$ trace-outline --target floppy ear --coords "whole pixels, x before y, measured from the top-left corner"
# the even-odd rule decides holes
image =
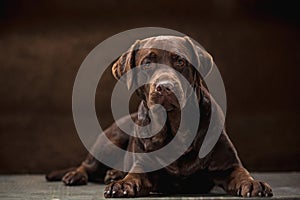
[[[205,83],[204,78],[208,76],[212,69],[214,64],[213,60],[211,55],[201,47],[196,44],[192,40],[192,39],[186,36],[184,37],[187,43],[189,49],[192,55],[191,61],[194,66],[198,70],[194,70],[193,79],[193,87],[196,93],[197,97],[201,104],[202,104],[204,96],[204,91],[208,89]]]
[[[204,49],[193,42],[192,39],[187,36],[184,37],[187,42],[188,46],[190,49],[193,55],[192,58],[192,62],[199,71],[202,77],[204,78],[209,75],[213,67],[214,63],[211,55],[205,50]]]
[[[121,77],[123,75],[131,69],[133,69],[135,66],[135,55],[139,45],[139,40],[137,40],[129,49],[129,50],[121,55],[117,61],[113,64],[112,69],[112,73],[117,80],[119,80]],[[126,78],[126,82],[128,89],[130,89],[133,83],[133,79],[132,74],[128,73]]]

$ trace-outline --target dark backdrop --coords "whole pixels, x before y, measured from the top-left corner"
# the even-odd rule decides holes
[[[72,88],[76,73],[85,56],[99,43],[108,37],[121,31],[137,27],[152,26],[171,28],[187,34],[203,45],[212,55],[222,75],[226,87],[228,102],[227,127],[230,136],[236,146],[245,166],[252,170],[300,170],[300,160],[299,134],[300,112],[299,78],[300,57],[299,38],[300,34],[299,17],[295,1],[255,0],[221,0],[199,1],[183,0],[161,1],[157,0],[145,1],[135,0],[127,2],[119,0],[91,1],[58,1],[9,0],[0,2],[0,165],[0,173],[43,173],[50,170],[79,164],[87,153],[77,135],[72,118],[71,101]],[[106,126],[112,122],[110,111],[110,94],[114,81],[109,71],[101,82],[105,86],[97,91],[97,110],[102,126]]]

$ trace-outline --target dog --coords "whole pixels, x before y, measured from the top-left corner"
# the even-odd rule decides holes
[[[178,72],[187,80],[196,96],[196,103],[200,109],[200,118],[196,135],[191,144],[178,159],[163,168],[150,172],[143,172],[143,160],[139,160],[138,164],[134,163],[133,168],[139,172],[134,171],[125,172],[110,168],[96,159],[93,155],[89,154],[79,167],[56,171],[50,173],[45,176],[48,181],[57,181],[61,180],[67,185],[86,185],[88,181],[103,182],[107,184],[104,193],[105,198],[120,197],[134,197],[147,196],[154,192],[169,194],[206,194],[216,185],[222,187],[228,194],[245,197],[251,197],[262,196],[267,197],[273,195],[271,187],[267,183],[253,179],[249,173],[243,166],[232,143],[226,133],[225,128],[222,128],[219,139],[211,151],[203,158],[199,158],[198,154],[211,120],[211,106],[213,101],[203,77],[208,75],[213,65],[212,57],[188,37],[170,36],[156,36],[137,41],[121,56],[112,64],[112,72],[117,81],[128,71],[136,68],[145,69],[153,69],[154,73],[150,77],[151,82],[140,87],[135,91],[141,100],[137,113],[122,118],[112,125],[101,134],[94,145],[94,153],[101,151],[101,147],[105,146],[101,139],[105,135],[114,145],[130,152],[143,153],[153,152],[164,147],[176,136],[180,122],[186,120],[181,118],[182,107],[186,104],[189,97],[177,74]],[[148,138],[141,138],[139,130],[131,127],[137,137],[126,134],[117,124],[128,124],[130,119],[140,126],[151,125],[150,110],[155,114],[155,109],[151,109],[159,103],[166,111],[166,122],[158,133]],[[127,76],[123,82],[130,88],[139,77]],[[101,154],[114,157],[114,152],[108,148]],[[160,68],[159,65],[166,65],[168,68]],[[115,157],[115,162],[124,158]]]

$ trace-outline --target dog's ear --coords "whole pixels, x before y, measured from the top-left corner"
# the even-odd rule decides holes
[[[187,43],[188,47],[191,51],[192,55],[192,64],[197,65],[193,67],[195,67],[198,69],[201,75],[201,77],[205,79],[205,77],[207,77],[212,70],[214,63],[214,62],[211,55],[205,50],[201,47],[196,44],[195,43],[192,39],[186,36],[184,37]]]
[[[137,49],[138,51],[139,43],[140,43],[138,39],[128,50],[128,51],[122,54],[117,61],[113,64],[112,69],[112,73],[117,80],[118,80],[127,72],[135,67],[135,56]],[[126,82],[128,89],[130,89],[133,83],[133,79],[132,74],[128,73],[126,77]]]
[[[192,56],[191,58],[191,62],[197,70],[194,70],[193,77],[193,85],[192,85],[196,93],[198,100],[202,102],[204,96],[203,91],[208,89],[207,88],[204,79],[208,76],[212,69],[214,64],[213,60],[211,55],[201,47],[194,43],[192,39],[186,36],[184,37],[187,43],[187,45],[190,51]]]

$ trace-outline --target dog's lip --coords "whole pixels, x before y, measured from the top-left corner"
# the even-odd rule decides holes
[[[171,104],[169,105],[171,106],[166,106],[168,107],[164,106],[167,112],[169,112],[175,109],[175,106]]]
[[[152,92],[150,96],[155,97],[152,99],[151,97],[150,104],[159,104],[163,106],[167,112],[180,108],[179,102],[176,101],[177,98],[172,95],[169,95],[161,94],[158,92]]]
[[[172,111],[176,109],[177,109],[177,107],[171,103],[167,102],[169,103],[156,103],[152,102],[155,104],[159,104],[162,105],[164,109],[168,112]]]
[[[174,110],[177,108],[176,105],[175,105],[172,103],[168,101],[163,101],[161,104],[165,109],[167,112]]]

